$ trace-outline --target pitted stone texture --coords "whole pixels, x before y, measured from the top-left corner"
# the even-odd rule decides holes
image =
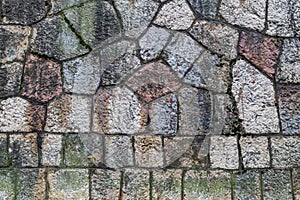
[[[102,42],[110,38],[119,36],[120,30],[120,25],[118,20],[117,15],[112,5],[105,1],[93,1],[84,4],[79,7],[74,7],[70,9],[64,11],[67,18],[72,24],[75,29],[83,39],[87,43],[92,47],[96,47]]]
[[[130,77],[126,83],[126,85],[133,89],[138,95],[146,101],[150,101],[154,99],[162,96],[166,94],[174,91],[178,89],[181,85],[176,76],[172,73],[171,69],[160,61],[156,61],[148,64],[143,67],[137,71],[134,75]]]
[[[63,63],[64,89],[66,92],[70,92],[80,94],[95,94],[96,90],[100,83],[101,73],[102,75],[102,69],[100,65],[100,60],[99,56],[94,52],[92,52],[86,56],[74,59],[74,60],[67,61]]]
[[[89,177],[87,169],[62,169],[60,170],[51,170],[48,175],[49,189],[49,199],[63,199],[70,200],[74,199],[79,200],[84,200],[89,198],[89,184],[88,177]]]
[[[211,140],[210,147],[210,157],[211,167],[213,168],[234,169],[238,169],[239,165],[239,160],[238,149],[237,138],[233,136],[225,137],[227,136],[212,136],[210,142]]]
[[[101,199],[118,200],[119,198],[120,188],[121,172],[108,170],[97,169],[91,172],[91,199]]]
[[[122,190],[122,195],[123,199],[131,200],[142,199],[148,199],[150,198],[150,194],[149,173],[147,170],[133,169],[126,169],[124,173],[124,182]]]
[[[266,0],[254,0],[256,1],[250,0],[222,0],[220,8],[220,12],[222,16],[227,21],[232,24],[257,30],[261,31],[264,29],[265,23],[265,22]]]
[[[91,118],[91,105],[92,101],[90,97],[70,95],[64,95],[50,103],[48,107],[47,118],[45,129],[46,131],[57,132],[67,133],[68,132],[88,132],[89,130]]]
[[[236,101],[239,112],[239,118],[243,120],[243,126],[246,132],[255,134],[264,133],[262,134],[271,133],[279,133],[279,121],[277,112],[275,104],[275,94],[272,81],[263,75],[253,66],[243,60],[238,60],[235,65],[233,69],[233,79],[232,92]]]
[[[275,170],[271,169],[266,171],[262,173],[263,191],[263,198],[266,199],[293,199],[292,195],[291,182],[290,171],[288,170]]]
[[[105,139],[105,159],[104,163],[107,167],[112,168],[120,168],[124,167],[133,166],[134,162],[133,157],[133,141],[132,137],[128,136],[106,136]]]
[[[240,140],[241,152],[242,156],[243,164],[245,168],[268,168],[270,164],[270,157],[268,143],[268,138],[266,137],[242,137]]]
[[[43,136],[42,151],[42,157],[41,164],[44,166],[60,166],[60,165],[62,162],[62,135],[52,134],[48,134]]]
[[[136,165],[139,167],[162,167],[163,165],[163,155],[162,138],[159,136],[136,136],[135,139],[135,143],[134,145],[135,149],[135,153]]]
[[[52,18],[48,18],[34,25],[33,37],[32,42],[32,51],[45,56],[52,57],[59,60],[69,59],[87,53],[89,50],[83,45],[81,43],[79,39],[74,32],[70,29],[69,25],[65,22],[63,18],[59,16],[56,16]]]
[[[146,112],[144,110],[144,104],[140,103],[138,99],[134,93],[125,87],[118,87],[114,88],[100,88],[94,98],[94,112],[93,127],[93,131],[101,133],[109,134],[124,133],[128,134],[132,134],[144,131],[147,120]]]
[[[46,15],[47,11],[47,5],[46,0],[3,0],[2,3],[2,11],[3,23],[8,24],[10,23],[15,24],[21,24],[25,25],[34,23],[40,20]]]
[[[230,133],[231,133],[230,128],[232,128],[228,123],[227,125],[228,121],[232,124],[234,121],[230,119],[231,115],[228,110],[228,107],[232,106],[232,101],[231,103],[229,95],[225,94],[214,94],[212,98],[213,98],[214,105],[213,103],[213,109],[212,128],[210,129],[210,133],[213,134]]]
[[[1,169],[0,172],[0,197],[1,199],[10,200],[14,200],[15,198],[15,194],[14,189],[15,191],[15,184],[14,186],[15,180],[15,174],[16,174],[15,170],[7,169]]]
[[[30,31],[31,33],[31,28],[26,26],[22,27],[23,26],[0,26],[0,60],[1,58],[0,63],[4,63],[16,61],[23,61],[25,58],[25,54],[27,50],[29,41]]]
[[[188,0],[192,8],[193,8],[197,15],[198,16],[206,18],[216,18],[217,14],[218,7],[219,1],[217,0]]]
[[[17,97],[12,97],[14,98],[9,98],[5,100],[0,101],[0,131],[7,132],[13,132],[17,131],[28,132],[38,130],[38,131],[42,130],[42,125],[44,121],[44,114],[45,110],[43,106],[30,104],[29,102],[21,98]]]
[[[179,110],[178,109],[178,102],[176,95],[172,94],[170,95],[164,96],[150,104],[149,113],[150,122],[149,127],[152,135],[153,134],[163,134],[168,135],[177,133],[178,119]]]
[[[190,37],[184,33],[179,32],[175,34],[174,35],[171,40],[167,46],[164,50],[163,55],[166,59],[165,59],[171,67],[177,74],[180,78],[182,78],[193,63],[199,56],[203,51],[204,49],[194,40]]]
[[[271,138],[271,143],[272,163],[273,167],[279,168],[292,167],[299,167],[300,165],[299,161],[300,157],[299,151],[300,147],[300,138],[296,137],[285,137],[287,138],[281,137],[274,137],[276,138]]]
[[[239,173],[239,172],[233,174],[233,185],[234,199],[247,199],[260,200],[261,198],[259,174],[257,171],[245,171],[247,172],[243,172]]]
[[[63,0],[51,0],[51,9],[49,13],[51,15],[52,15],[73,6],[82,4],[89,1],[90,0],[67,0],[69,1]]]
[[[298,169],[293,169],[292,173],[293,189],[294,193],[294,197],[295,199],[299,199],[300,197],[300,170]]]
[[[167,43],[170,36],[170,33],[166,30],[162,28],[154,27],[156,26],[151,26],[139,41],[139,44],[141,48],[140,52],[142,59],[147,60],[156,59],[154,58],[158,57],[162,50],[165,46]]]
[[[11,134],[9,137],[10,140],[9,149],[10,158],[13,166],[16,167],[37,167],[38,165],[38,155],[37,138],[37,134],[33,133],[29,133],[31,134]]]
[[[159,5],[160,4],[153,1],[136,0],[132,1],[130,0],[128,1],[116,1],[114,2],[117,10],[118,10],[121,16],[125,33],[126,36],[133,37],[138,37],[148,26],[151,22],[152,18],[154,17]]]
[[[217,92],[220,93],[226,93],[229,81],[229,71],[230,69],[229,62],[222,60],[216,55],[212,54],[207,51],[206,51],[198,58],[193,67],[187,74],[184,79],[185,82],[190,84],[196,87],[203,87],[211,91]]]
[[[78,154],[78,159],[74,160],[77,161],[85,165],[87,161],[88,160],[92,162],[94,166],[98,167],[99,166],[103,166],[104,160],[103,162],[104,154],[104,136],[103,134],[95,133],[83,133],[79,134],[80,138],[80,140],[79,140],[76,135],[76,138],[70,138],[69,143],[66,143],[66,148],[69,144],[70,148],[66,151],[65,156],[65,162],[68,163],[73,163],[75,162],[72,160],[74,153],[77,157]],[[79,144],[81,149],[75,149],[73,146],[73,139]],[[90,155],[86,156],[87,152]],[[89,167],[90,165],[92,163],[89,163]],[[83,144],[84,146],[81,145]]]
[[[179,134],[184,135],[206,135],[209,131],[210,126],[211,122],[212,113],[211,106],[212,108],[211,102],[211,98],[210,93],[206,90],[201,89],[197,89],[190,87],[184,87],[179,90],[178,104],[179,102]]]
[[[300,50],[300,39],[296,38],[294,39],[284,39],[283,45],[282,48],[283,49],[280,57],[280,61],[279,66],[277,72],[277,81],[283,83],[300,83],[300,60],[299,62],[300,53],[299,48]]]
[[[267,34],[269,34],[273,36],[294,37],[299,36],[300,26],[300,2],[297,0],[292,0],[288,1],[282,0],[270,0],[268,3],[268,22],[267,20],[268,25]]]
[[[223,200],[227,200],[231,199],[230,178],[230,174],[226,172],[222,171],[202,171],[190,170],[185,173],[184,180],[184,195],[185,199],[210,199]]]
[[[44,169],[20,169],[20,170],[18,174],[18,180],[16,190],[17,191],[16,200],[33,199],[46,199],[46,179],[45,174],[46,174]]]
[[[43,102],[46,102],[59,95],[62,91],[61,69],[59,64],[53,61],[38,57],[33,55],[29,55],[25,65],[23,80],[22,95],[35,100]]]
[[[245,32],[242,32],[241,37],[241,39],[239,43],[239,52],[247,59],[251,62],[257,67],[266,73],[269,77],[273,78],[275,71],[275,65],[277,64],[279,56],[279,41],[275,38],[268,37],[264,37],[264,36],[253,32],[249,33]]]
[[[194,36],[196,40],[200,42],[210,50],[214,52],[225,56],[226,58],[231,59],[235,58],[237,54],[237,50],[236,49],[238,41],[238,31],[226,25],[220,23],[214,22],[202,21],[200,20],[195,23],[190,31],[190,33]]]
[[[280,119],[282,127],[283,134],[300,135],[300,123],[299,125],[300,119],[300,87],[298,86],[288,86],[280,85],[276,88],[278,88],[279,104],[279,109]]]
[[[181,181],[182,171],[180,170],[168,170],[166,171],[154,171],[153,174],[153,184],[152,182],[153,188],[153,197],[154,199],[175,200],[181,200]]]
[[[7,166],[9,164],[8,162],[9,154],[8,156],[7,146],[8,148],[7,136],[6,134],[0,134],[0,167]],[[1,199],[1,194],[0,197]]]
[[[0,62],[0,96],[3,97],[12,95],[16,95],[19,92],[20,88],[22,75],[23,69],[23,65],[22,63],[14,62],[13,63],[7,64],[1,64]]]

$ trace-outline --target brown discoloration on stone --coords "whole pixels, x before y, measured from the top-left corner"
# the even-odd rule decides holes
[[[109,103],[109,99],[111,96],[112,95],[110,90],[107,90],[103,88],[100,88],[97,93],[94,99],[95,111],[94,115],[94,119],[97,119],[98,117],[98,123],[94,123],[94,129],[98,129],[102,131],[100,132],[107,133],[109,130],[109,112],[108,107]]]
[[[43,125],[45,121],[45,116],[44,118],[45,113],[45,109],[44,106],[40,105],[33,105],[31,104],[26,107],[25,116],[27,119],[29,123],[32,128],[30,129],[34,130],[41,131],[43,127]]]

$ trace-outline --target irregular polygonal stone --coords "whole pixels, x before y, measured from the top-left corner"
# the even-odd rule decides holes
[[[140,167],[161,167],[163,164],[163,155],[162,140],[160,136],[136,136],[135,139],[135,151],[136,165]]]
[[[292,195],[290,171],[288,170],[275,170],[271,169],[266,171],[262,173],[263,191],[263,198],[266,199],[293,199]]]
[[[238,149],[237,138],[233,136],[226,137],[224,136],[212,136],[210,142],[211,140],[210,147],[210,157],[211,167],[214,168],[234,169],[238,169],[239,165],[239,160]]]
[[[3,166],[7,166],[8,164],[8,159],[9,157],[7,149],[8,145],[7,140],[7,135],[5,134],[0,134],[0,164],[1,168]],[[1,194],[0,196],[1,198]]]
[[[62,159],[61,157],[62,153],[62,135],[53,134],[43,135],[42,152],[42,157],[41,164],[44,166],[60,166]]]
[[[247,133],[252,133],[256,134],[261,133],[279,133],[279,124],[278,116],[275,104],[275,94],[272,82],[255,68],[244,60],[238,60],[235,65],[233,69],[233,77],[232,92],[236,101],[239,112],[239,118],[243,120],[243,126]]]
[[[218,5],[219,1],[217,0],[188,0],[188,1],[198,16],[204,17],[207,18],[215,18],[217,15]]]
[[[11,161],[13,166],[18,167],[37,167],[38,165],[38,157],[37,138],[37,134],[33,133],[29,133],[31,134],[12,134],[8,137],[10,137],[9,152]]]
[[[132,134],[142,132],[145,128],[147,120],[146,112],[144,110],[144,106],[139,101],[135,94],[131,91],[125,87],[119,87],[115,88],[100,88],[94,98],[95,103],[94,110],[93,131],[101,133],[111,134],[120,133]]]
[[[269,34],[275,36],[291,37],[295,36],[299,36],[300,26],[300,2],[297,0],[291,0],[287,1],[283,0],[270,0],[268,3],[268,22],[267,20],[268,25],[267,34]]]
[[[120,32],[120,25],[118,20],[117,15],[112,5],[105,1],[94,1],[83,4],[81,7],[74,7],[65,11],[64,12],[67,18],[72,24],[76,31],[79,33],[86,43],[93,47],[95,47],[107,39],[118,36]]]
[[[22,75],[23,69],[23,65],[22,63],[14,62],[15,63],[5,64],[1,64],[0,62],[0,96],[3,97],[17,94],[19,92],[20,88]]]
[[[297,39],[285,39],[283,43],[282,50],[280,58],[280,61],[277,72],[277,80],[278,82],[287,83],[300,83],[300,63],[299,59],[300,53],[299,49],[300,47],[300,41],[297,37]]]
[[[61,69],[59,64],[53,61],[38,57],[33,55],[29,55],[25,65],[23,80],[22,95],[42,102],[46,102],[59,95],[62,91]]]
[[[102,199],[117,200],[119,199],[120,187],[121,176],[121,172],[117,171],[104,170],[100,169],[97,169],[92,172],[91,177],[91,199]]]
[[[62,169],[60,170],[51,170],[48,175],[49,189],[49,199],[73,199],[84,200],[89,198],[89,191],[88,170],[86,169]]]
[[[122,190],[122,196],[123,198],[128,200],[145,199],[149,199],[150,197],[149,172],[145,170],[133,169],[127,169],[124,173],[124,182]]]
[[[21,26],[0,26],[0,60],[1,58],[0,63],[4,63],[16,61],[23,61],[25,58],[25,54],[27,50],[29,41],[29,37],[31,30],[31,28],[26,26],[25,27]]]
[[[272,159],[272,163],[273,167],[285,168],[286,167],[299,167],[300,163],[299,162],[300,156],[299,152],[300,146],[300,138],[296,137],[289,137],[285,138],[281,137],[274,137],[276,138],[271,138],[271,145]]]
[[[234,173],[233,176],[233,185],[234,199],[250,199],[257,200],[261,199],[259,173],[255,171],[245,171],[247,172],[238,173]]]
[[[220,10],[220,12],[222,16],[227,21],[232,24],[257,30],[262,31],[264,28],[265,22],[266,0],[257,0],[253,1],[249,0],[222,0]]]
[[[131,137],[129,136],[106,136],[105,139],[105,160],[104,162],[107,167],[112,168],[119,168],[124,167],[133,166],[134,162],[133,159],[133,141]]]
[[[63,0],[51,0],[51,9],[49,13],[51,15],[63,10],[65,10],[65,9],[73,6],[82,4],[89,1],[90,0],[67,0],[69,1]]]
[[[68,24],[65,22],[63,18],[59,16],[56,16],[52,18],[47,18],[40,22],[34,25],[34,30],[32,42],[32,51],[42,55],[46,55],[49,57],[53,57],[60,60],[69,59],[86,53],[89,51],[86,46],[81,44],[80,39],[76,35],[70,28]]]
[[[250,33],[242,32],[241,37],[241,39],[239,43],[239,52],[247,59],[251,62],[257,67],[263,71],[270,77],[272,78],[275,72],[275,66],[277,63],[279,56],[279,42],[277,39],[269,37],[265,37],[262,35],[252,32]]]
[[[181,198],[181,181],[182,171],[180,170],[170,170],[166,171],[154,171],[153,174],[153,184],[152,182],[153,188],[153,198],[155,199],[176,200],[180,200]]]
[[[178,89],[181,85],[177,78],[171,71],[171,69],[160,61],[156,61],[158,62],[153,62],[146,65],[140,69],[132,76],[127,80],[126,85],[130,87],[146,101],[150,101],[163,95],[174,91]]]
[[[174,0],[165,4],[164,4],[160,11],[156,17],[154,23],[168,28],[174,30],[184,30],[189,28],[193,22],[194,18],[195,18],[193,14],[185,0]]]
[[[292,194],[294,194],[294,198],[297,199],[299,199],[300,197],[300,170],[298,169],[293,169],[292,173],[293,189],[294,193]]]
[[[288,134],[299,135],[300,133],[300,123],[299,125],[300,119],[300,87],[298,86],[289,86],[279,85],[278,87],[279,105],[279,109],[280,119],[282,127],[282,130],[284,134]]]
[[[193,26],[190,32],[195,38],[196,40],[200,42],[213,52],[218,53],[225,56],[227,58],[232,59],[236,57],[237,53],[236,47],[238,42],[238,31],[226,25],[216,22],[201,21],[197,21]]]
[[[16,200],[33,199],[46,199],[46,179],[45,174],[46,174],[44,169],[21,169],[18,174],[18,180],[16,189],[17,191]]]
[[[70,95],[64,95],[49,104],[48,108],[47,119],[45,129],[46,131],[67,133],[68,132],[88,132],[89,130],[91,118],[91,104],[92,102],[90,97]]]
[[[199,58],[195,63],[193,67],[187,74],[184,79],[185,82],[190,84],[196,87],[202,87],[206,88],[211,91],[214,91],[220,93],[226,93],[227,91],[228,84],[229,80],[229,69],[230,71],[229,63],[225,61],[220,59],[217,55],[214,55],[206,51]]]
[[[86,56],[77,58],[73,60],[67,61],[63,63],[64,86],[64,91],[69,92],[80,94],[95,94],[96,90],[100,83],[101,73],[102,75],[102,69],[100,65],[100,59],[98,54],[97,56],[97,52],[92,52]]]
[[[200,171],[190,170],[185,173],[184,180],[184,195],[185,199],[212,199],[227,200],[231,199],[230,179],[230,175],[228,172],[218,171],[212,171],[208,172],[204,171]]]
[[[163,55],[166,59],[166,60],[173,70],[176,71],[179,77],[182,78],[187,71],[191,66],[196,59],[203,51],[203,49],[197,42],[187,35],[183,33],[177,32],[172,38],[168,45],[164,50]]]
[[[3,23],[7,24],[9,23],[26,24],[24,25],[29,24],[36,22],[40,20],[46,15],[47,11],[47,4],[46,0],[3,0],[2,3],[2,11]]]
[[[114,2],[117,10],[118,10],[121,16],[125,33],[126,36],[135,37],[139,36],[148,26],[151,22],[151,21],[155,14],[158,8],[159,4],[153,1],[135,0],[133,1],[129,0],[127,1],[116,1]]]
[[[43,106],[30,104],[29,102],[21,98],[17,97],[13,97],[5,100],[0,101],[0,131],[7,132],[12,132],[17,131],[28,132],[36,130],[42,130],[42,125],[44,121],[44,114],[45,110]]]
[[[1,169],[0,172],[0,198],[2,199],[9,200],[13,200],[15,199],[14,195],[15,196],[15,176],[16,173],[15,170],[9,169]]]
[[[155,58],[160,54],[162,50],[165,46],[167,44],[170,33],[166,30],[162,28],[158,28],[158,27],[153,26],[149,28],[143,37],[139,40],[139,44],[141,48],[140,52],[141,56],[144,60],[150,60]]]
[[[244,167],[247,168],[265,168],[269,167],[270,161],[270,157],[268,143],[268,138],[266,137],[242,137],[240,140],[241,151],[243,162]]]
[[[179,90],[178,105],[179,103],[179,133],[183,135],[205,135],[208,133],[211,122],[212,111],[211,108],[211,98],[209,93],[207,90],[191,88],[192,87],[184,87]]]

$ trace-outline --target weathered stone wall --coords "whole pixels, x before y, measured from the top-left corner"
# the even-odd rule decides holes
[[[0,0],[0,199],[50,199],[91,199],[156,199],[184,200],[203,199],[274,199],[279,200],[300,199],[300,1],[295,0],[114,0]]]

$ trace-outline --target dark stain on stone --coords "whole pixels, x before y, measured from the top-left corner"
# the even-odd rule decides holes
[[[212,113],[211,111],[212,107],[211,102],[211,98],[209,92],[210,91],[200,89],[197,96],[198,98],[198,103],[200,110],[201,116],[202,114],[200,121],[200,130],[204,132],[199,134],[208,134],[211,121]]]
[[[100,88],[97,93],[94,102],[95,106],[94,111],[94,129],[95,131],[99,131],[103,133],[109,133],[109,127],[110,111],[108,107],[110,98],[112,98],[112,91],[113,90]]]
[[[163,85],[158,83],[149,83],[145,85],[143,85],[136,91],[143,99],[147,100],[151,100],[155,98],[164,94],[163,88],[164,89]]]
[[[31,128],[30,132],[31,131],[42,131],[43,126],[44,122],[45,109],[44,108],[42,105],[32,105],[32,104],[26,107],[26,109],[25,114],[26,112],[26,118]]]
[[[7,70],[6,68],[1,66],[1,62],[0,65],[0,94],[1,96],[6,94],[5,87],[7,84],[8,83]],[[1,43],[0,46],[1,48]]]

